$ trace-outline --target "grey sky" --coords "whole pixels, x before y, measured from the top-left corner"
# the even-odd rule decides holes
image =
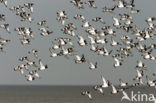
[[[79,26],[82,24],[78,21],[74,21],[72,17],[76,14],[81,14],[85,16],[90,22],[93,17],[102,16],[108,25],[112,24],[112,14],[107,13],[103,14],[102,9],[104,6],[111,7],[114,3],[110,0],[96,0],[98,8],[96,9],[91,8],[87,7],[83,10],[84,9],[79,10],[71,4],[70,5],[69,0],[8,0],[8,7],[16,6],[20,4],[22,5],[29,2],[33,1],[35,5],[34,6],[34,12],[33,16],[34,20],[31,25],[29,22],[21,22],[19,17],[17,16],[2,4],[0,4],[1,9],[0,14],[5,14],[7,18],[5,23],[10,23],[11,34],[6,33],[3,29],[0,29],[0,36],[7,39],[9,39],[12,41],[4,48],[7,53],[0,53],[0,66],[1,64],[0,73],[0,84],[2,85],[6,84],[15,85],[21,84],[22,85],[36,84],[41,85],[81,85],[94,84],[101,83],[100,75],[103,75],[107,79],[114,83],[118,83],[118,78],[122,78],[126,81],[132,82],[132,78],[136,75],[134,68],[136,64],[136,61],[142,57],[136,54],[131,58],[128,59],[123,63],[124,65],[116,70],[114,70],[113,66],[114,60],[110,57],[103,57],[94,55],[89,52],[89,48],[78,48],[78,55],[83,53],[93,62],[97,61],[101,64],[99,70],[93,71],[89,70],[87,64],[82,64],[78,65],[73,63],[73,56],[69,60],[62,57],[50,58],[49,47],[51,47],[51,40],[55,39],[55,37],[67,36],[60,31],[62,25],[56,21],[56,12],[59,10],[66,10],[69,17],[67,23],[73,22]],[[25,78],[18,73],[13,71],[13,68],[21,63],[17,60],[23,56],[27,56],[30,49],[35,49],[39,50],[39,56],[43,61],[49,65],[50,69],[40,73],[41,79],[35,81],[31,83],[26,82]],[[149,16],[156,16],[155,9],[156,11],[156,0],[136,0],[136,9],[141,10],[141,13],[137,15],[134,15],[134,21],[136,21],[137,26],[141,28],[148,27],[144,20]],[[31,45],[22,46],[19,39],[20,37],[17,32],[14,32],[14,28],[21,26],[32,27],[35,36],[35,40],[32,40]],[[35,24],[39,21],[44,20],[44,19],[48,21],[48,26],[49,24],[50,29],[55,32],[51,35],[46,37],[42,37],[39,33],[38,28],[40,27]],[[151,62],[146,62],[149,67],[149,73],[156,71],[154,61]],[[86,34],[83,29],[78,29],[77,33],[82,34]],[[125,10],[117,10],[117,13],[126,11]],[[102,27],[94,23],[90,23],[97,26]],[[119,32],[118,35],[120,35],[124,32]],[[1,25],[5,22],[0,22]]]

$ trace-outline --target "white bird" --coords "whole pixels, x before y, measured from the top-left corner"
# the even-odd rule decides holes
[[[6,16],[4,14],[0,14],[0,21],[5,21],[6,20]]]
[[[93,45],[92,44],[90,50],[95,52],[96,51],[96,47]]]
[[[37,67],[36,62],[28,60],[27,63],[27,65]]]
[[[34,76],[33,78],[33,76],[29,74],[24,76],[27,78],[27,81],[31,82],[36,79],[35,78]]]
[[[74,30],[68,30],[68,34],[72,36],[75,36],[76,35]]]
[[[97,69],[97,61],[94,65],[91,61],[89,64],[90,64],[89,69],[93,70]]]
[[[103,10],[103,12],[106,12],[113,13],[113,12],[117,6],[115,5],[111,8],[104,7]]]
[[[0,29],[1,28],[5,29],[8,33],[11,33],[9,28],[9,24],[2,24],[4,25],[0,25]]]
[[[112,50],[108,51],[104,46],[103,50],[104,48],[104,56],[109,56],[112,52]]]
[[[8,4],[7,0],[0,0],[1,4],[2,2],[7,8],[7,2]]]
[[[38,29],[43,32],[46,32],[46,30],[47,29],[43,28]]]
[[[104,18],[103,20],[101,17],[95,17],[97,18],[93,18],[92,21],[104,23],[102,24],[105,24]]]
[[[92,96],[90,91],[87,91],[83,92],[80,94],[88,96],[89,99],[92,99]]]
[[[22,61],[27,62],[29,61],[29,60],[27,56],[23,56],[25,57],[22,57],[18,60],[24,62]]]
[[[127,14],[123,13],[125,14],[119,14],[120,18],[120,20],[132,20],[133,17],[131,15]]]
[[[120,45],[120,43],[116,41],[115,41],[113,37],[111,37],[111,42],[112,40],[111,46],[115,46]]]
[[[90,0],[84,3],[87,4],[91,7],[96,8],[97,8],[96,3],[94,0]]]
[[[3,39],[5,38],[0,37],[0,43],[1,45],[5,45],[7,43],[11,42],[11,40]]]
[[[61,48],[64,56],[68,55],[69,54],[68,49],[67,49],[62,46]]]
[[[85,4],[80,0],[73,0],[69,2],[72,3],[77,7],[78,7],[78,9],[82,8],[83,10],[84,6],[83,4]]]
[[[45,28],[41,28],[39,29],[41,32],[42,37],[43,36],[47,36],[53,33],[53,31],[46,30]]]
[[[124,22],[126,23],[124,24],[130,26],[128,25],[133,24],[133,21],[132,21],[128,19]]]
[[[20,65],[14,68],[14,71],[21,71],[19,72],[23,75],[24,74],[24,70],[28,70],[28,69],[27,65],[23,64]]]
[[[131,13],[133,14],[137,14],[141,11],[139,10],[137,10],[133,8],[131,8]]]
[[[34,75],[35,77],[40,78],[40,76],[38,72],[36,71],[35,70]]]
[[[77,55],[73,55],[76,57],[75,62],[76,64],[80,63],[84,63],[87,62],[84,56],[84,54],[81,55],[83,56],[80,56],[76,54]]]
[[[84,38],[82,36],[78,35],[77,36],[79,40],[78,43],[80,46],[85,46],[87,43],[86,39],[85,41]]]
[[[61,17],[65,18],[64,17],[66,18],[67,16],[66,12],[63,10],[61,10],[57,12],[57,16],[63,18]]]
[[[48,65],[46,64],[45,66],[42,62],[40,58],[39,61],[39,65],[41,66],[37,69],[41,71],[47,69],[48,69]]]
[[[23,45],[28,44],[30,44],[31,40],[25,37],[21,38],[23,39],[19,39],[21,40],[21,44]]]
[[[145,63],[143,63],[140,59],[139,61],[138,59],[136,68],[146,68],[147,67]]]
[[[108,42],[106,38],[104,38],[97,36],[97,38],[95,40],[97,44],[104,44]]]
[[[33,70],[29,72],[29,74],[35,77],[40,78],[40,76],[37,70]]]
[[[88,21],[84,21],[83,25],[81,26],[86,28],[90,27],[90,25]]]
[[[75,63],[80,63],[81,59],[81,57],[80,56],[76,54],[75,56],[75,58],[76,56]]]
[[[113,25],[116,27],[120,25],[118,18],[113,17],[114,23]]]
[[[110,85],[108,85],[108,81],[102,76],[101,75],[102,83],[102,88],[106,88]]]
[[[146,20],[146,22],[149,22],[156,21],[156,17],[148,17]]]
[[[74,16],[74,19],[81,19],[83,22],[86,21],[85,17],[82,15],[77,14],[77,15]]]
[[[156,83],[154,81],[150,80],[148,76],[146,76],[147,81],[147,85],[150,87],[155,87],[156,85]]]
[[[56,57],[57,55],[58,54],[54,52],[52,48],[49,48],[50,53],[50,57]]]
[[[65,25],[65,19],[66,21],[67,17],[57,17],[56,21],[57,20],[59,23],[60,21],[62,25]]]
[[[90,40],[90,44],[95,44],[95,41],[93,37],[88,35],[88,37]]]
[[[106,35],[105,32],[101,31],[100,33],[99,31],[99,35],[102,37]]]
[[[118,0],[118,6],[116,7],[121,8],[125,7],[124,6],[123,1],[122,0]]]
[[[117,94],[119,92],[113,84],[110,84],[112,88],[111,94]]]
[[[104,55],[104,48],[97,48],[97,50],[96,50],[98,53],[98,55]]]
[[[97,85],[94,87],[94,89],[99,91],[99,92],[103,94],[104,93],[102,87]]]
[[[112,27],[108,27],[106,30],[109,32],[107,33],[111,35],[116,33],[117,32],[113,31]]]
[[[34,3],[28,3],[23,5],[25,6],[25,7],[29,9],[32,14],[33,12],[33,7]]]
[[[115,68],[121,66],[123,64],[118,60],[120,59],[115,58],[114,59],[116,63],[114,65]]]
[[[124,87],[128,85],[129,84],[124,82],[120,79],[119,78],[120,83],[120,87]]]
[[[97,31],[94,27],[91,26],[87,28],[86,32],[90,34],[90,35],[97,36],[98,36]]]
[[[49,27],[46,20],[43,20],[37,23],[38,25],[43,26],[47,28]]]
[[[140,80],[143,76],[143,74],[144,76],[143,71],[139,71],[137,68],[136,73],[137,71],[137,76],[132,80]]]
[[[56,39],[58,41],[59,45],[62,45],[60,46],[61,47],[61,46],[64,46],[66,44],[63,38],[58,38]],[[55,44],[56,48],[58,47]],[[59,46],[58,46],[59,47]]]
[[[38,57],[38,50],[33,49],[27,52],[30,54],[33,54],[37,59]]]

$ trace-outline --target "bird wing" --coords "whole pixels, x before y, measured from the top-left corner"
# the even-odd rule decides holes
[[[142,77],[142,75],[140,71],[138,70],[136,70],[137,72],[138,77]]]
[[[91,61],[90,63],[90,68],[92,69],[96,67],[94,65]]]
[[[138,66],[141,67],[142,65],[143,64],[141,60],[138,61]]]
[[[113,17],[113,19],[115,22],[116,24],[118,21],[118,19],[117,18]]]
[[[113,59],[117,62],[115,63],[118,64],[121,62],[116,58]]]
[[[117,92],[117,90],[114,85],[110,85],[112,86],[112,90],[113,92]]]
[[[89,99],[92,99],[92,95],[90,94],[88,94]]]
[[[44,66],[44,65],[41,60],[40,58],[39,63],[40,67]]]
[[[104,84],[101,84],[105,87],[109,86],[108,85],[107,81],[106,80],[103,76],[101,76],[102,82]]]
[[[82,58],[78,55],[75,55],[76,59],[76,60],[80,61],[81,59]]]
[[[124,7],[123,2],[122,1],[118,1],[118,6],[120,7]]]

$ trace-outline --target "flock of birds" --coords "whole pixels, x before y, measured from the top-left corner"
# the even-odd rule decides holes
[[[85,54],[78,54],[75,45],[78,45],[78,48],[82,48],[89,47],[89,51],[97,55],[106,56],[111,56],[114,61],[113,67],[116,69],[120,68],[124,63],[126,59],[134,56],[134,51],[139,53],[142,57],[142,59],[138,59],[135,67],[136,71],[136,77],[132,78],[134,82],[132,85],[122,79],[119,79],[119,86],[116,86],[108,80],[103,76],[101,76],[101,81],[102,81],[101,85],[94,86],[94,90],[99,91],[99,93],[104,94],[104,89],[110,87],[112,88],[111,94],[116,94],[120,92],[125,93],[125,89],[126,90],[132,87],[142,86],[146,84],[150,87],[156,87],[156,80],[151,80],[149,75],[146,75],[146,72],[148,72],[148,67],[145,61],[151,61],[156,59],[156,57],[152,54],[156,48],[156,44],[153,43],[149,45],[145,44],[147,40],[154,41],[155,36],[156,26],[154,23],[156,21],[156,17],[150,17],[146,18],[145,23],[146,21],[148,27],[141,29],[135,24],[133,16],[140,13],[140,10],[136,9],[135,2],[134,0],[128,2],[124,0],[112,0],[116,3],[112,8],[104,7],[103,10],[104,13],[109,13],[113,14],[112,21],[112,26],[106,23],[103,17],[96,17],[91,19],[92,23],[93,21],[99,23],[104,26],[99,30],[88,21],[86,17],[80,14],[77,14],[73,17],[75,21],[79,21],[82,25],[79,27],[73,23],[65,23],[69,19],[66,10],[61,10],[57,12],[57,17],[56,19],[62,26],[61,30],[66,37],[59,37],[52,40],[52,47],[49,47],[50,57],[53,58],[60,56],[67,58],[74,57],[75,64],[81,64],[85,63],[89,65],[89,70],[95,70],[100,68],[98,61],[92,62],[88,60]],[[34,56],[36,61],[31,60],[28,56],[24,56],[20,58],[21,64],[15,67],[14,70],[20,72],[26,79],[26,80],[30,82],[35,80],[40,77],[39,72],[43,71],[49,68],[47,64],[44,64],[38,55],[39,51],[34,49],[28,51],[29,56]],[[33,18],[31,17],[33,13],[33,9],[34,3],[27,3],[27,4],[15,6],[8,9],[17,15],[17,16],[21,18],[21,22],[28,22],[33,23]],[[34,34],[31,28],[23,27],[17,27],[13,30],[19,33],[18,34],[22,36],[20,39],[22,45],[30,45],[32,40],[34,39]],[[69,2],[79,9],[85,9],[85,6],[89,6],[91,8],[96,9],[98,8],[96,4],[95,0],[84,1],[80,0],[73,0]],[[53,32],[49,27],[47,20],[42,20],[37,23],[41,36],[50,36]],[[3,39],[5,38],[0,37],[0,51],[5,53],[4,47],[8,43],[12,40]],[[5,32],[11,33],[9,28],[9,24],[0,25],[0,29],[1,28],[7,31]],[[115,13],[116,9],[121,9],[126,7],[126,13],[119,14]],[[83,91],[82,94],[87,96],[92,100],[92,93],[89,91]],[[81,28],[88,35],[83,35],[76,33],[77,28]],[[4,14],[0,14],[0,21],[5,21],[6,17]],[[118,31],[123,31],[124,33],[120,38],[120,40],[117,39],[118,35]],[[7,0],[1,0],[1,3],[7,7]],[[153,72],[151,76],[156,77],[156,72]],[[106,44],[110,46],[110,48],[106,48]],[[132,35],[128,35],[129,32]]]

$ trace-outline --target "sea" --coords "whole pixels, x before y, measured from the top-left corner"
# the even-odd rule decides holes
[[[123,96],[122,92],[114,95],[111,94],[111,88],[104,89],[104,94],[101,94],[93,89],[93,86],[0,86],[0,103],[155,103],[150,101],[145,101],[145,99],[144,97],[144,101],[134,101],[125,100],[121,101],[122,96]],[[150,97],[150,94],[152,94],[156,96],[156,89],[154,88],[142,87],[138,87],[140,88],[131,88],[127,90],[125,90],[129,97],[131,96],[132,92],[136,95],[136,99],[137,98],[143,94],[147,94],[147,97]],[[93,99],[91,100],[86,96],[80,95],[82,94],[80,93],[84,91],[90,91]]]

